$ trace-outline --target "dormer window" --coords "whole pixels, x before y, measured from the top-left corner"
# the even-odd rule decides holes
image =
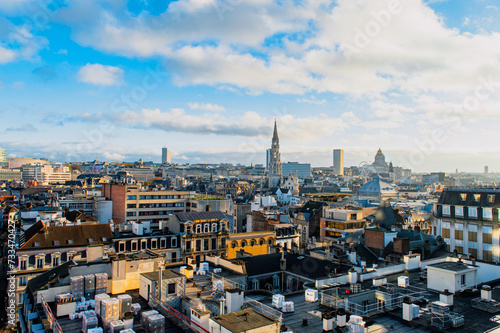
[[[88,239],[89,244],[92,243],[93,243],[93,239],[91,238]]]
[[[39,247],[40,245],[40,243],[38,242],[34,242],[34,247]]]
[[[461,193],[460,196],[460,200],[463,202],[465,202],[467,197],[467,194],[465,193]]]
[[[495,195],[491,195],[491,194],[487,196],[487,199],[489,203],[494,203],[495,201]]]
[[[102,237],[102,241],[105,242],[107,241],[107,238],[106,237]]]
[[[479,194],[474,194],[473,197],[475,202],[479,202],[481,197],[481,195]]]
[[[58,246],[59,245],[59,241],[55,240],[57,241],[52,242],[54,243],[54,246]]]
[[[72,245],[73,244],[73,240],[72,239],[68,239],[67,241],[68,245]]]

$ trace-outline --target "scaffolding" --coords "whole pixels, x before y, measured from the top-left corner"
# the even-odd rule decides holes
[[[388,284],[375,289],[364,291],[358,290],[358,293],[353,293],[341,295],[339,292],[339,288],[335,288],[324,290],[320,293],[320,304],[332,308],[337,309],[341,308],[355,315],[370,317],[378,314],[397,309],[402,307],[403,299],[408,296],[414,302],[423,299],[426,293],[426,289],[416,288],[400,288],[396,285],[392,284]],[[363,298],[363,294],[367,298],[361,302],[358,300]],[[370,300],[376,299],[376,302],[369,303]],[[355,297],[358,298],[357,302],[351,299]]]

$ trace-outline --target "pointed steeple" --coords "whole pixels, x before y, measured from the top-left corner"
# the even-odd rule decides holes
[[[277,128],[276,117],[275,119],[274,126],[274,130],[273,134],[272,143],[274,145],[279,145],[279,140]]]

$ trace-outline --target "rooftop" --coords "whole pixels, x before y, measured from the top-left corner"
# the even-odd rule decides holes
[[[426,266],[429,267],[433,267],[451,271],[458,272],[462,271],[469,270],[474,267],[461,262],[441,262],[439,263],[433,264]]]
[[[242,332],[268,326],[270,325],[277,324],[277,322],[268,317],[261,314],[257,312],[251,308],[248,308],[243,310],[220,316],[212,317],[211,319],[231,332]]]

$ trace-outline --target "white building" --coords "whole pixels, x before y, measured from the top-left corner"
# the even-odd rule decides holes
[[[464,289],[473,287],[477,285],[477,280],[478,266],[473,266],[460,261],[458,262],[440,262],[435,264],[427,265],[427,288],[433,290],[439,291],[441,292],[447,289],[452,293],[458,292]]]
[[[22,166],[23,178],[24,181],[34,180],[44,185],[59,183],[64,183],[67,181],[71,180],[71,173],[68,167],[62,164],[58,163],[50,164],[41,165],[43,164],[25,165]]]

